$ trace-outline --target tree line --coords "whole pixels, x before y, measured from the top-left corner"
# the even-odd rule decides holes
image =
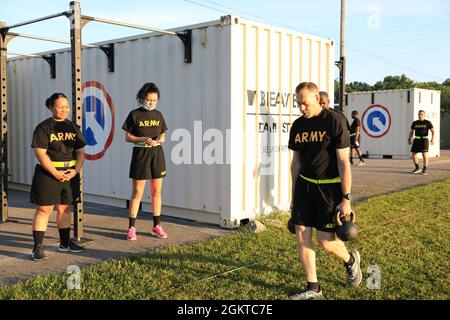
[[[418,88],[434,90],[441,90],[441,112],[450,112],[450,78],[446,79],[443,83],[434,82],[417,82],[409,78],[404,73],[400,76],[387,76],[382,80],[377,82],[373,85],[363,82],[356,81],[346,84],[346,92],[365,91],[391,90],[398,89],[403,89]],[[339,82],[335,80],[335,101],[339,101]]]

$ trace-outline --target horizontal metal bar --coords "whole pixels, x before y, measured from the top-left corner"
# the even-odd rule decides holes
[[[26,34],[9,32],[8,34],[13,36],[31,39],[39,40],[57,43],[66,44],[70,44],[70,41],[68,41],[57,39],[45,37],[30,35]],[[96,45],[84,44],[82,45],[85,47],[96,48],[100,48],[101,46]]]
[[[10,29],[26,25],[42,21],[66,15],[71,13],[66,11],[65,11],[60,13],[59,13],[43,17],[27,21],[12,25],[8,26],[7,24],[6,28]]]
[[[44,57],[40,55],[28,54],[18,53],[9,51],[7,51],[7,54],[10,55],[18,56],[31,57]]]
[[[176,33],[175,32],[163,30],[155,28],[138,25],[127,23],[100,18],[82,15],[82,19],[89,20],[87,21],[92,21],[109,24],[115,25],[132,28],[156,32],[164,34],[172,35],[176,35]]]

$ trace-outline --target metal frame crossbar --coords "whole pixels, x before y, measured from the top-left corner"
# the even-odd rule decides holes
[[[8,204],[7,189],[8,183],[7,130],[7,60],[7,46],[9,41],[14,38],[19,37],[65,44],[70,43],[71,53],[72,75],[72,121],[82,128],[82,74],[81,51],[82,47],[101,49],[108,56],[108,70],[114,73],[114,44],[104,45],[82,45],[81,30],[88,22],[96,22],[155,32],[179,37],[184,45],[184,60],[186,64],[192,62],[192,29],[179,32],[168,31],[155,28],[89,16],[82,16],[79,2],[73,0],[70,4],[70,10],[55,14],[11,25],[7,25],[0,21],[0,182],[1,210],[0,223],[8,222]],[[70,42],[62,40],[45,37],[10,32],[11,29],[55,18],[65,16],[70,20]],[[80,174],[81,182],[80,188],[81,196],[81,202],[74,205],[74,238],[78,241],[84,241],[83,182],[83,174],[81,170]],[[9,54],[31,57],[40,57],[46,60],[50,65],[52,79],[56,76],[55,52],[47,55],[22,54],[9,52]]]

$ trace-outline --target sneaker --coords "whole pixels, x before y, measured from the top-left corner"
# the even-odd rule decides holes
[[[414,174],[420,173],[421,172],[420,168],[416,168],[411,172]]]
[[[427,175],[427,169],[423,169],[422,172],[423,175]]]
[[[317,292],[313,290],[305,288],[303,291],[290,296],[290,299],[293,300],[311,300],[320,297],[322,297],[322,291],[320,288],[318,292]]]
[[[152,230],[151,235],[155,236],[159,238],[167,238],[167,234],[160,225],[158,225],[152,228]]]
[[[365,166],[366,164],[366,162],[364,161],[358,161],[360,162],[356,165],[359,166]]]
[[[127,240],[132,241],[133,241],[137,240],[136,232],[136,228],[134,227],[132,227],[128,229],[127,236]]]
[[[360,255],[358,251],[354,250],[350,251],[350,255],[352,255],[354,259],[354,263],[350,266],[344,265],[347,271],[347,281],[348,285],[355,287],[359,286],[362,280],[362,272],[360,266]]]
[[[35,261],[39,261],[46,260],[48,257],[46,255],[42,245],[40,245],[35,249],[37,250],[32,251],[32,259]]]
[[[84,247],[82,247],[76,244],[71,240],[70,239],[69,244],[67,247],[65,247],[60,244],[58,248],[58,251],[63,252],[67,252],[80,253],[84,251]]]

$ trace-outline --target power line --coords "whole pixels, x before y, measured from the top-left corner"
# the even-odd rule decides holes
[[[354,38],[354,40],[357,40],[370,38],[382,36],[389,35],[405,31],[409,31],[417,29],[421,29],[430,27],[443,24],[450,22],[449,18],[446,20],[435,23],[430,24],[422,25],[411,27],[394,30],[388,32],[378,33],[376,34],[368,35],[361,37]]]
[[[353,48],[353,50],[359,52],[364,55],[368,56],[373,59],[378,59],[402,69],[408,70],[415,73],[420,74],[433,79],[441,81],[443,80],[443,78],[425,73],[421,71],[402,65],[392,61],[380,56],[374,54],[364,49],[358,47],[347,41],[346,40],[347,45]],[[271,19],[268,19],[263,17],[250,14],[228,7],[222,5],[213,1],[207,0],[199,0],[210,4],[228,9],[234,11],[238,13],[244,13],[244,15],[250,15],[257,18],[262,21],[267,22],[278,23],[276,24],[287,26],[292,29],[297,29],[297,27],[290,26],[276,21]],[[190,0],[183,0],[193,4],[224,13],[230,13],[225,11],[205,5],[196,1]],[[429,26],[442,24],[450,21],[450,20],[446,20],[440,22],[421,26],[417,26],[417,28],[421,28]],[[330,38],[327,36],[307,31],[305,32],[325,38]],[[395,32],[403,31],[405,29],[394,31]],[[378,36],[379,34],[372,36]]]
[[[384,47],[395,45],[408,43],[412,42],[416,42],[420,40],[437,38],[441,37],[450,36],[450,34],[449,33],[445,33],[443,34],[428,36],[421,38],[417,38],[404,41],[397,42],[386,44],[377,45],[368,47],[365,47],[365,49],[370,49]],[[352,50],[351,48],[350,52]]]
[[[378,59],[395,66],[399,67],[399,68],[408,70],[412,72],[426,76],[435,80],[441,81],[446,79],[437,76],[428,74],[418,70],[402,65],[387,59],[383,57],[381,57],[367,51],[365,51],[356,47],[352,45],[349,46],[351,46],[357,51],[364,55]]]
[[[252,17],[256,20],[266,23],[270,23],[274,24],[291,29],[296,30],[298,27],[287,24],[274,20],[243,11],[234,9],[230,7],[225,6],[213,1],[205,0],[201,0],[203,1],[222,8],[230,10],[233,12],[235,12],[244,17]],[[190,3],[226,14],[230,14],[230,11],[226,11],[204,5],[201,3],[191,0],[183,0],[186,2]],[[309,34],[320,37],[329,39],[329,37],[309,30],[303,29],[302,31]]]
[[[387,57],[394,56],[410,54],[419,53],[428,51],[437,50],[450,47],[450,45],[446,45],[446,46],[437,47],[433,48],[429,48],[421,50],[409,51],[402,52],[393,54],[383,55],[383,57]],[[352,62],[362,61],[365,60],[369,60],[367,59],[354,59],[356,60],[351,59]],[[371,59],[375,59],[375,57],[371,57],[373,58],[368,58]]]

